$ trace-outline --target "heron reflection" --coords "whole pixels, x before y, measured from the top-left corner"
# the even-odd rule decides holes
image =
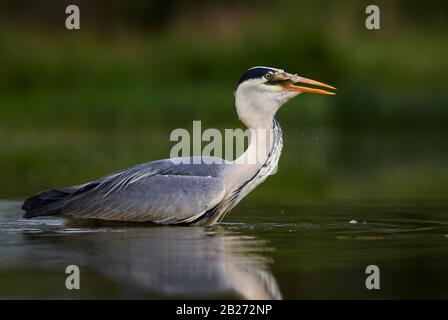
[[[51,231],[52,236],[48,238],[48,230],[42,234],[28,234],[32,241],[39,237],[46,242],[46,251],[51,245],[54,249],[46,252],[43,257],[34,257],[35,261],[45,261],[45,268],[56,268],[61,270],[70,264],[79,264],[80,270],[91,270],[113,281],[120,288],[121,296],[135,298],[150,298],[162,299],[166,298],[219,299],[281,299],[281,294],[277,283],[269,268],[271,261],[266,252],[273,250],[266,241],[229,230],[221,226],[209,227],[168,227],[164,226],[144,227],[105,227],[85,228],[64,227]],[[64,253],[56,257],[49,257],[48,252]],[[58,265],[48,265],[48,261],[52,261]]]
[[[131,284],[146,290],[149,296],[157,297],[220,298],[262,299],[280,299],[281,295],[276,280],[268,269],[270,260],[260,252],[266,249],[266,241],[231,233],[222,228],[207,229],[202,227],[185,228],[153,227],[151,228],[137,228],[131,232],[119,233],[101,233],[95,235],[95,240],[91,243],[95,265],[108,276],[125,283]]]

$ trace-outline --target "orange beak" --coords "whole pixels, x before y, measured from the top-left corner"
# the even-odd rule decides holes
[[[328,88],[336,91],[336,88],[327,84],[313,80],[305,78],[299,76],[286,73],[281,73],[283,74],[278,74],[274,76],[275,80],[279,82],[276,83],[281,86],[285,89],[290,91],[294,91],[304,93],[309,93],[331,95],[335,95],[336,93],[328,91],[322,89],[299,86],[295,85],[295,83],[302,83]]]
[[[301,86],[297,86],[293,84],[284,84],[283,87],[288,90],[291,91],[296,91],[306,93],[322,94],[329,95],[335,95],[336,93],[330,91],[322,90],[324,89],[310,88]],[[302,79],[296,82],[298,82],[328,88],[334,90],[336,90],[336,88],[327,84],[319,82],[314,80],[304,78],[300,78]]]

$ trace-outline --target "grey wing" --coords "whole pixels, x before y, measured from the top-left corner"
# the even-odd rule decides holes
[[[199,176],[190,166],[174,165],[167,160],[137,166],[101,179],[91,183],[81,186],[80,191],[73,194],[69,197],[61,209],[61,215],[79,218],[130,221],[136,221],[141,222],[148,221],[165,224],[191,222],[215,206],[224,198],[225,188],[223,181],[213,172],[214,177],[202,169]],[[208,170],[217,171],[216,167],[211,166]]]

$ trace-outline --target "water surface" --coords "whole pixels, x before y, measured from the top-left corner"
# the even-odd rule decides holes
[[[2,201],[0,205],[0,298],[195,298],[281,299],[326,298],[448,298],[448,203],[441,201],[390,202],[378,201],[321,203],[290,207],[254,205],[249,201],[242,204],[219,225],[211,227],[162,227],[133,224],[95,225],[66,225],[62,218],[48,217],[30,220],[21,219],[20,202]],[[73,264],[79,266],[81,273],[81,290],[70,290],[65,289],[65,267]],[[380,267],[380,290],[367,290],[365,286],[365,268],[372,264]]]

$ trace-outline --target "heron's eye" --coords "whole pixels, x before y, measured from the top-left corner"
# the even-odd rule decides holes
[[[273,74],[269,72],[270,73],[266,73],[265,76],[265,78],[268,80],[272,78]]]

